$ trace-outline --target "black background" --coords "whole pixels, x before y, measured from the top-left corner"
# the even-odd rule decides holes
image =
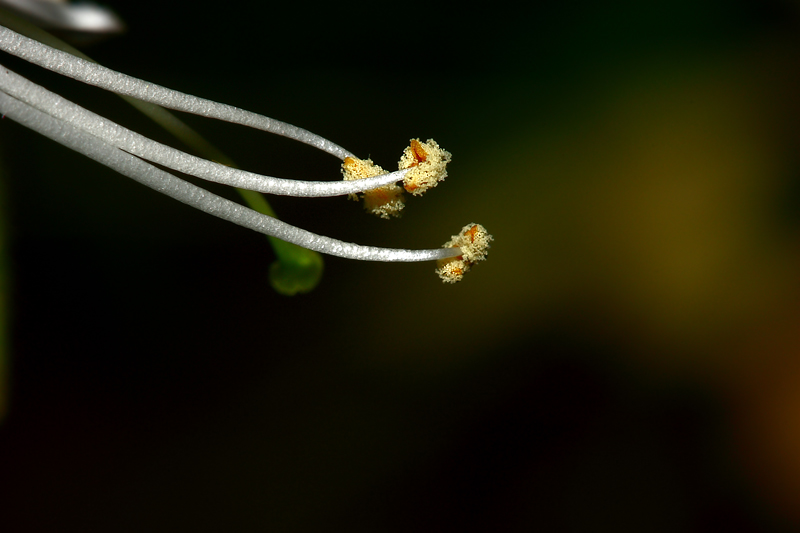
[[[309,294],[286,298],[271,291],[266,274],[274,256],[262,236],[195,212],[8,122],[0,122],[0,139],[12,276],[10,409],[0,428],[0,527],[5,531],[790,531],[791,489],[769,489],[747,459],[766,453],[741,446],[739,405],[750,405],[748,368],[778,368],[786,347],[758,343],[774,330],[796,331],[797,275],[780,269],[795,258],[796,107],[797,3],[788,2],[671,2],[488,4],[457,8],[411,3],[281,4],[115,3],[128,28],[127,34],[83,48],[104,65],[162,85],[272,116],[309,129],[389,168],[410,137],[434,138],[455,155],[448,181],[410,205],[401,221],[374,220],[346,199],[270,199],[280,216],[292,224],[348,241],[394,247],[436,247],[473,218],[496,235],[491,255],[457,286],[441,286],[428,265],[360,264],[328,257],[321,286]],[[633,280],[642,270],[618,250],[639,249],[640,240],[617,240],[613,227],[636,231],[638,218],[592,193],[615,187],[614,172],[595,172],[598,158],[631,169],[627,145],[609,148],[602,136],[636,124],[637,106],[726,101],[727,94],[672,90],[673,85],[728,68],[764,109],[755,139],[777,149],[783,163],[762,173],[775,177],[758,214],[757,243],[771,238],[783,252],[765,259],[765,291],[756,279],[731,312],[728,299],[681,298],[655,290],[671,266],[646,260],[644,289]],[[196,117],[184,117],[245,169],[295,179],[338,179],[337,161],[300,144]],[[165,141],[169,138],[115,98],[3,56],[4,65],[131,127]],[[703,288],[721,279],[736,292],[741,285],[712,267]],[[663,143],[656,127],[652,139],[635,128],[630,135],[645,145]],[[685,256],[698,257],[719,239],[712,235]],[[657,209],[635,197],[619,201],[650,213]],[[646,234],[642,250],[670,246]],[[628,122],[616,123],[618,109],[632,109]],[[618,216],[632,218],[606,228],[603,221]],[[708,202],[728,206],[724,194]],[[236,198],[221,186],[208,189]],[[693,114],[675,120],[692,125]]]

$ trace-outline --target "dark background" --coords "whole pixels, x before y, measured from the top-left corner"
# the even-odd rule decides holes
[[[792,531],[800,524],[800,333],[798,232],[800,189],[798,78],[800,4],[794,1],[545,3],[513,8],[498,3],[451,9],[432,4],[202,4],[195,2],[109,2],[129,25],[126,34],[83,49],[103,64],[145,80],[296,123],[390,169],[410,138],[433,138],[455,155],[446,182],[408,205],[402,220],[375,220],[346,199],[270,199],[284,221],[346,241],[391,247],[436,248],[469,221],[485,225],[496,239],[489,257],[456,286],[443,286],[428,264],[379,264],[327,258],[322,284],[307,296],[283,297],[271,290],[266,274],[274,255],[263,237],[178,204],[9,122],[0,121],[0,156],[12,277],[10,409],[0,425],[0,526],[3,531]],[[338,161],[308,147],[243,128],[190,116],[184,118],[247,170],[297,179],[339,179]],[[114,97],[3,56],[3,64],[111,118],[162,141],[169,137]]]

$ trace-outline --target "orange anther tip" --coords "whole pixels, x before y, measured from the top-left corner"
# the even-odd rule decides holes
[[[421,162],[425,162],[427,159],[427,153],[424,149],[419,141],[413,138],[410,142],[410,146],[413,152],[413,154],[418,163]]]
[[[475,235],[478,230],[478,226],[473,226],[464,234],[466,235],[464,236],[469,235],[471,242],[474,243],[475,241]]]

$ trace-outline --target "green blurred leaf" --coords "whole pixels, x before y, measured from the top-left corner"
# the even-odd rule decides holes
[[[319,253],[307,250],[292,244],[288,245],[301,250],[303,254],[298,254],[291,260],[279,259],[272,263],[269,273],[270,284],[278,293],[290,296],[300,293],[306,293],[314,289],[320,281],[322,276],[324,265],[323,259]]]

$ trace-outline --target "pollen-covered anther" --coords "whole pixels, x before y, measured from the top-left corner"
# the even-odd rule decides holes
[[[349,198],[353,200],[364,199],[364,209],[382,218],[388,219],[392,216],[399,217],[401,211],[404,207],[403,189],[394,183],[386,186],[364,192],[360,194],[350,194]],[[373,177],[387,173],[384,169],[373,163],[371,159],[363,160],[349,156],[344,159],[342,166],[342,172],[344,180],[349,181]]]
[[[454,235],[443,247],[448,248],[458,247],[461,251],[461,255],[451,258],[437,261],[437,267],[436,272],[445,283],[454,283],[462,280],[464,275],[476,263],[485,259],[493,237],[481,225],[472,223],[464,227],[458,235]]]
[[[447,176],[446,165],[452,160],[452,155],[440,147],[437,142],[431,139],[423,143],[416,139],[412,139],[409,146],[405,150],[399,163],[399,170],[410,169],[404,178],[404,186],[407,191],[415,195],[420,195],[430,188],[434,187]]]

